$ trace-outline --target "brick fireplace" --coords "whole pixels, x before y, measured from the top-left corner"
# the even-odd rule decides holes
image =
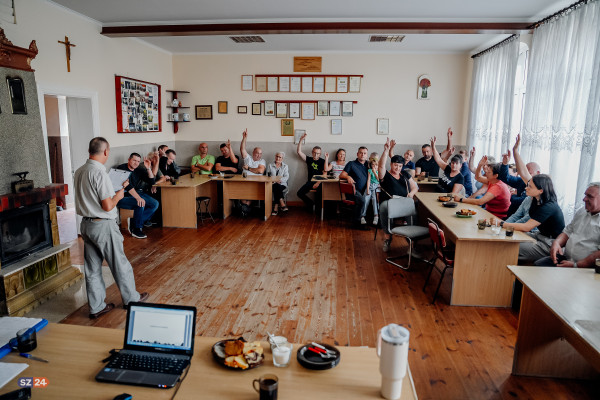
[[[3,230],[3,246],[7,243],[4,241],[10,229],[10,235],[17,237],[24,236],[25,223],[15,227],[14,223],[9,227],[8,222],[14,222],[15,218],[3,219],[4,215],[12,215],[16,209],[22,213],[28,209],[47,209],[47,214],[41,213],[40,218],[48,217],[51,243],[47,246],[38,244],[44,240],[31,240],[34,249],[30,254],[26,249],[20,251],[19,258],[15,260],[11,259],[9,265],[0,265],[0,315],[20,316],[42,303],[48,298],[60,292],[84,277],[79,269],[71,265],[69,245],[61,245],[58,230],[56,210],[56,198],[64,196],[69,193],[65,184],[52,184],[42,188],[37,188],[29,192],[4,195],[0,196],[0,224]],[[19,244],[26,245],[28,239],[23,239]],[[27,238],[33,235],[27,233]]]

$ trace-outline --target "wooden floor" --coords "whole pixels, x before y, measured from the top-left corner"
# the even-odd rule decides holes
[[[431,297],[440,276],[435,271],[426,293],[421,290],[428,270],[425,263],[415,263],[412,271],[404,271],[384,262],[381,235],[374,242],[373,231],[355,231],[336,219],[322,221],[299,209],[291,209],[287,215],[280,215],[263,222],[257,218],[244,220],[234,217],[195,229],[147,228],[148,240],[133,239],[125,232],[125,250],[133,266],[139,291],[148,291],[152,302],[194,305],[198,308],[197,334],[218,337],[238,337],[265,340],[267,331],[287,337],[290,341],[301,342],[316,340],[341,346],[375,346],[378,329],[389,323],[398,323],[408,328],[411,334],[409,360],[419,399],[600,399],[598,384],[588,382],[514,377],[510,374],[519,314],[506,309],[448,306],[451,275],[447,276],[436,305],[430,305]],[[125,311],[119,308],[95,321],[87,319],[88,309],[86,305],[65,319],[63,323],[124,328]],[[73,263],[83,263],[82,246],[80,240],[72,249]],[[119,293],[114,284],[107,289],[108,301],[121,305]],[[401,241],[393,241],[391,253],[402,251]]]

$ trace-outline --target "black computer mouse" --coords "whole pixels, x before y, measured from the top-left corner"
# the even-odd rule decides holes
[[[127,393],[123,393],[121,394],[116,396],[113,400],[131,400],[133,396]]]

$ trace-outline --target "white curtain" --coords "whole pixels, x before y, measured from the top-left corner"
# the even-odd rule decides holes
[[[531,52],[523,120],[521,152],[525,161],[535,161],[539,163],[543,172],[550,174],[567,222],[571,220],[575,210],[582,206],[583,193],[588,183],[599,176],[598,152],[600,101],[599,65],[600,61],[600,2],[593,1],[542,25],[534,31]]]
[[[498,161],[503,151],[505,152],[509,144],[516,69],[519,55],[519,35],[498,47],[474,59],[471,94],[471,101],[467,137],[467,145],[469,149],[475,146],[477,162],[482,155],[493,155]]]

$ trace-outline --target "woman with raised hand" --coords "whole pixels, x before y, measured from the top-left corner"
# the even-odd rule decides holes
[[[287,187],[289,176],[289,170],[288,165],[283,162],[285,156],[285,152],[276,152],[274,162],[270,163],[267,168],[267,175],[272,176],[281,176],[281,180],[278,182],[273,182],[272,193],[273,191],[273,199],[274,203],[273,208],[272,215],[277,215],[280,207],[282,211],[288,211],[288,209],[284,199],[284,192]]]
[[[436,187],[436,191],[440,193],[448,193],[459,194],[464,193],[464,176],[460,173],[463,161],[461,155],[454,155],[449,162],[444,161],[438,152],[435,146],[436,142],[436,136],[430,139],[434,159],[440,168],[444,173],[439,176],[438,184]],[[451,132],[450,127],[448,132]]]

